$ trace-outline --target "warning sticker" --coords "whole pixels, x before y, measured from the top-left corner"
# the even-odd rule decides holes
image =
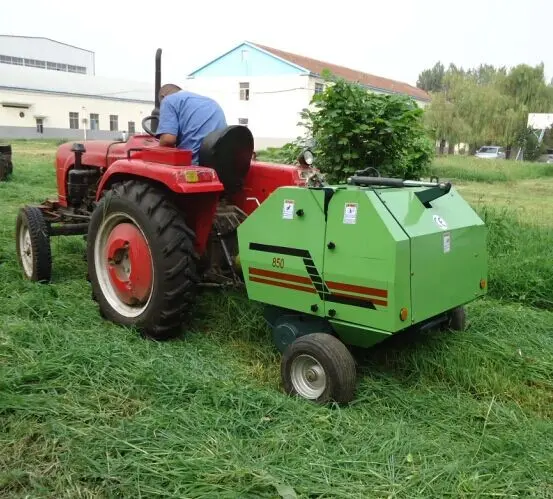
[[[444,253],[449,253],[451,248],[451,237],[449,232],[445,232],[447,233],[443,233],[443,249]]]
[[[343,223],[346,224],[356,224],[357,216],[357,211],[358,207],[357,203],[346,203],[345,205]]]
[[[294,200],[284,200],[283,207],[282,218],[285,219],[293,219],[294,217]]]

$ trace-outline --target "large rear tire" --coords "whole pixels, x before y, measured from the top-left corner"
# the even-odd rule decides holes
[[[36,207],[28,206],[20,209],[16,222],[16,249],[19,263],[23,270],[25,277],[29,280],[44,283],[50,282],[51,278],[52,265],[50,239],[48,226],[40,209]]]
[[[94,297],[104,318],[118,324],[137,327],[144,335],[160,340],[176,336],[180,331],[180,325],[188,319],[195,296],[195,288],[198,281],[196,268],[197,256],[194,250],[195,234],[185,223],[181,214],[175,206],[167,200],[167,195],[161,190],[143,182],[130,180],[115,185],[104,195],[91,216],[87,238],[87,251],[88,271]]]

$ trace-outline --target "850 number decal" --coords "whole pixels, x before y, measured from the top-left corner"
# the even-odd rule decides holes
[[[272,267],[279,268],[284,268],[284,259],[279,257],[274,257],[272,260]]]

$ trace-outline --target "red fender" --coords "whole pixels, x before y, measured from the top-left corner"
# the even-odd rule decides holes
[[[164,186],[174,192],[182,195],[177,198],[177,204],[183,211],[186,223],[196,233],[195,250],[201,255],[205,250],[220,194],[225,190],[214,169],[195,166],[176,166],[148,161],[137,158],[117,160],[109,167],[102,177],[97,190],[96,199],[98,201],[105,189],[115,182],[126,179],[148,179]]]

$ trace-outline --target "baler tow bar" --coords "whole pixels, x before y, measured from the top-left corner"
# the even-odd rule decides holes
[[[361,176],[353,176],[348,178],[347,182],[349,185],[366,186],[377,186],[397,188],[416,187],[429,187],[429,189],[415,192],[415,194],[423,204],[428,207],[428,203],[450,192],[452,186],[450,182],[440,182],[407,180],[396,178]]]

